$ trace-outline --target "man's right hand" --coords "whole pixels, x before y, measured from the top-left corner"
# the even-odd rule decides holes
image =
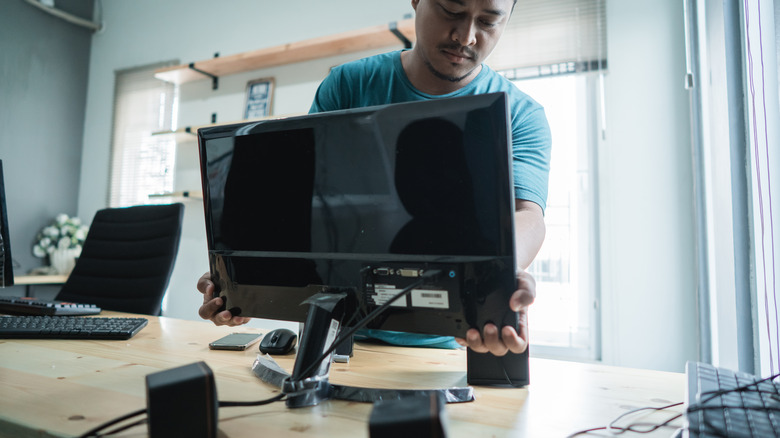
[[[203,294],[203,303],[198,312],[201,318],[212,321],[216,325],[221,325],[236,326],[246,324],[252,318],[246,317],[234,316],[227,310],[220,310],[224,303],[222,298],[218,297],[214,297],[215,286],[210,277],[210,273],[206,272],[197,282],[197,290]]]

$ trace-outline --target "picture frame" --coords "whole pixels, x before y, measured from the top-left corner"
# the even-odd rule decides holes
[[[244,114],[244,119],[253,119],[265,117],[271,115],[272,109],[274,89],[274,78],[262,78],[249,81],[246,88],[246,94]]]

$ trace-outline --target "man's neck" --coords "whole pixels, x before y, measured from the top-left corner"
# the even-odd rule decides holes
[[[435,75],[414,49],[401,52],[401,60],[402,66],[407,77],[413,86],[418,90],[424,93],[432,95],[442,95],[454,92],[468,85],[481,72],[482,66],[475,68],[469,75],[458,81],[451,81]]]

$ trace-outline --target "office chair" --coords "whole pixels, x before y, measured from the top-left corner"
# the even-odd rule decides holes
[[[94,217],[80,255],[68,279],[55,299],[59,300],[94,304],[106,310],[155,315],[160,315],[162,300],[172,272],[180,241],[183,212],[183,203],[166,205],[147,205],[122,208],[109,208],[98,211]]]

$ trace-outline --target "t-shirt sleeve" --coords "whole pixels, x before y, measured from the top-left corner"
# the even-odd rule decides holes
[[[320,84],[316,93],[311,107],[308,113],[315,113],[338,110],[344,108],[344,93],[349,90],[344,88],[344,74],[343,69],[339,67],[335,67],[331,71]]]
[[[524,114],[515,115],[512,122],[513,152],[513,175],[515,198],[535,202],[544,210],[546,209],[551,151],[551,133],[543,108],[539,106]]]

